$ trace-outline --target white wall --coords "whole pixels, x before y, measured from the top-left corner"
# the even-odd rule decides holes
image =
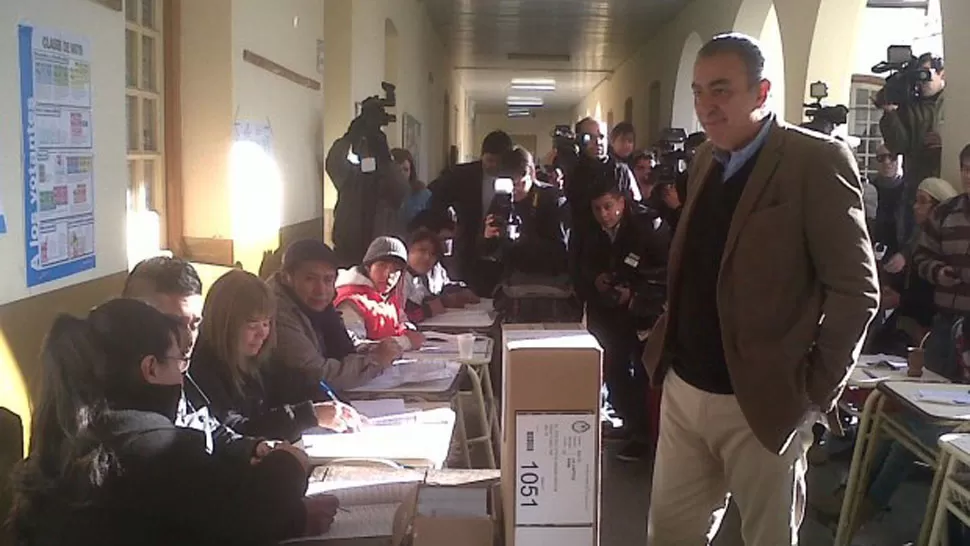
[[[88,0],[1,0],[0,5],[0,26],[2,39],[0,52],[0,118],[0,203],[6,216],[7,233],[0,235],[0,304],[116,273],[126,269],[125,219],[127,178],[126,153],[124,17],[122,13],[113,11]],[[97,265],[95,269],[27,290],[25,273],[24,191],[17,28],[20,23],[55,28],[90,39],[92,60],[93,123],[95,190],[95,238]]]
[[[317,40],[324,39],[324,5],[318,0],[234,0],[232,7],[232,56],[234,113],[240,119],[269,123],[273,133],[273,152],[280,171],[283,195],[282,226],[291,225],[322,217],[322,186],[318,166],[319,151],[323,144],[323,92],[309,89],[243,61],[243,49],[249,49],[300,74],[321,82],[323,77],[317,70]]]
[[[885,59],[887,50],[890,45],[912,45],[914,54],[918,56],[928,51],[938,55],[943,55],[943,35],[932,36],[941,24],[938,4],[933,4],[928,15],[922,9],[901,9],[867,8],[859,31],[855,70],[858,74],[870,74],[872,66]]]
[[[359,102],[369,96],[381,93],[381,82],[384,77],[384,34],[386,18],[392,19],[398,33],[398,58],[397,107],[392,111],[398,115],[398,123],[387,127],[388,143],[393,147],[401,145],[403,116],[407,112],[422,125],[421,153],[417,163],[419,177],[425,180],[438,173],[443,165],[443,105],[444,93],[451,83],[451,72],[444,46],[426,13],[426,5],[416,0],[353,0],[352,49],[352,100]],[[435,82],[429,82],[429,72]]]
[[[475,120],[474,129],[474,138],[471,144],[471,152],[474,157],[479,156],[482,142],[489,132],[496,130],[502,130],[511,135],[535,135],[537,140],[536,161],[538,161],[552,150],[552,141],[551,134],[556,125],[568,125],[572,126],[575,122],[570,111],[541,111],[533,118],[508,118],[505,113],[478,113]]]

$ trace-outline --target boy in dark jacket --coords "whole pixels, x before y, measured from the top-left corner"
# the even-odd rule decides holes
[[[648,424],[646,416],[648,381],[645,371],[639,361],[641,339],[645,339],[657,318],[662,314],[666,295],[666,268],[671,232],[660,218],[657,212],[629,199],[613,177],[604,176],[597,179],[591,187],[592,211],[598,227],[587,234],[580,258],[580,281],[577,287],[586,301],[588,328],[604,348],[604,376],[610,395],[610,402],[624,420],[624,430],[631,442],[617,455],[621,460],[632,461],[644,459],[649,455]]]

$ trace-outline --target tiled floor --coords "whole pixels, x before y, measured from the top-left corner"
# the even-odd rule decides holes
[[[602,546],[645,546],[646,517],[649,501],[651,467],[650,463],[632,464],[618,461],[612,455],[615,445],[608,444],[604,458],[602,504],[603,513],[601,539]],[[900,546],[915,539],[922,519],[931,476],[928,471],[914,473],[913,478],[902,486],[895,496],[891,511],[880,519],[862,529],[852,546]],[[811,469],[808,478],[810,496],[832,491],[847,472],[847,464],[833,462],[823,466]],[[801,546],[830,546],[834,539],[833,533],[813,519],[808,513],[801,532]],[[714,546],[744,546],[740,534],[740,522],[736,510],[730,509]]]

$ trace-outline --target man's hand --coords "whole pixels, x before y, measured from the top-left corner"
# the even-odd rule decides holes
[[[495,224],[495,215],[490,214],[485,218],[484,239],[492,239],[496,238],[500,236],[500,232],[499,228]]]
[[[464,307],[465,303],[462,293],[457,291],[455,292],[450,292],[443,294],[440,298],[436,299],[447,309],[459,309]]]
[[[883,310],[897,309],[900,305],[901,299],[901,295],[891,287],[885,286],[882,289],[882,295],[881,306]]]
[[[892,274],[896,274],[901,273],[906,266],[907,263],[905,257],[900,253],[896,253],[889,259],[883,267],[886,272]]]
[[[945,287],[952,287],[957,285],[961,282],[959,274],[953,266],[944,266],[937,275],[936,282],[937,285]]]
[[[328,402],[314,404],[314,410],[320,427],[339,432],[355,431],[360,429],[362,424],[362,418],[355,408],[338,401],[330,401]]]
[[[385,338],[376,344],[370,351],[371,356],[385,369],[391,367],[394,361],[401,357],[403,352],[399,344],[391,338]]]
[[[428,303],[432,316],[436,316],[441,314],[445,312],[447,306],[444,300],[444,297],[440,298],[435,298],[431,299]]]
[[[899,109],[899,105],[895,104],[881,104],[883,105],[878,105],[884,112],[888,113],[896,111]]]
[[[664,203],[669,207],[674,210],[680,209],[682,205],[678,194],[676,188],[673,184],[665,184],[663,187],[661,196]]]
[[[309,537],[322,535],[328,532],[333,522],[339,508],[339,500],[335,496],[322,494],[304,497],[303,501],[306,511],[306,527],[304,531],[305,536]]]
[[[416,349],[421,347],[421,345],[425,342],[425,338],[423,334],[417,331],[413,330],[407,330],[403,333],[408,339],[410,343],[412,349]]]
[[[942,139],[939,133],[935,131],[929,131],[925,136],[923,142],[925,147],[930,148],[938,148],[942,147]]]
[[[600,293],[604,293],[611,289],[612,287],[611,281],[612,277],[609,273],[602,273],[597,276],[594,282],[595,287]]]
[[[624,306],[628,304],[631,300],[631,290],[627,287],[622,286],[618,286],[614,288],[620,296],[618,302],[619,306]]]

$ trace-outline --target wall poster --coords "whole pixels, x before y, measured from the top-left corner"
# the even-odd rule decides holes
[[[407,150],[412,154],[416,166],[422,165],[421,160],[421,125],[419,121],[408,113],[404,113],[402,117],[402,147]]]
[[[26,255],[26,286],[32,287],[95,268],[94,189],[90,41],[51,29],[20,25],[18,34],[21,93]]]

